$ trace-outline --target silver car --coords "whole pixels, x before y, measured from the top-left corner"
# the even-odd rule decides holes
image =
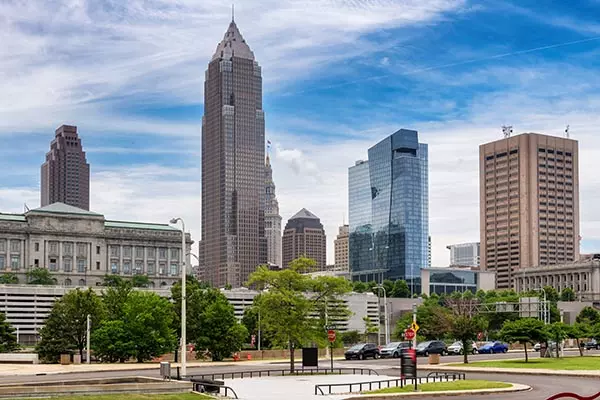
[[[401,354],[404,349],[408,349],[412,346],[410,342],[392,342],[380,349],[380,355],[382,359],[387,357],[394,358],[398,358]]]
[[[455,355],[464,353],[463,349],[463,345],[461,341],[457,341],[452,344],[452,345],[448,346],[447,350],[449,354],[453,354]],[[472,342],[471,347],[471,354],[477,354],[478,351],[477,346],[474,342]]]

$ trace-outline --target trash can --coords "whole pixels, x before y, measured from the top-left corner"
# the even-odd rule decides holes
[[[77,365],[81,364],[81,355],[79,354],[74,354],[73,357],[73,364]]]
[[[314,347],[310,347],[312,348],[303,348],[302,351],[302,367],[318,367],[318,348]]]
[[[160,362],[160,376],[164,379],[170,379],[171,375],[171,366],[170,362]]]
[[[430,354],[428,358],[428,363],[431,365],[436,365],[440,363],[440,355],[438,354]]]
[[[61,365],[70,365],[71,363],[71,355],[69,354],[61,354],[60,357],[60,361]]]

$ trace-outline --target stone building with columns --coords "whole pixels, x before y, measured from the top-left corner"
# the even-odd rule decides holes
[[[61,203],[56,203],[28,211],[23,214],[0,214],[0,274],[13,273],[17,275],[20,283],[26,283],[26,272],[34,268],[44,268],[49,270],[58,285],[65,286],[100,286],[105,275],[112,274],[128,277],[136,275],[147,275],[150,279],[150,288],[166,288],[174,284],[180,277],[182,260],[181,245],[181,230],[169,225],[140,222],[111,221],[99,214]],[[192,243],[191,237],[187,234],[187,247],[185,252],[189,266],[189,254]]]

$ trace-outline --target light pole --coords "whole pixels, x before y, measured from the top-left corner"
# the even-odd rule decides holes
[[[547,297],[546,292],[543,287],[541,288],[535,289],[543,292],[544,298],[542,307],[542,311],[543,321],[545,325],[549,323],[548,312]]]
[[[389,333],[388,319],[387,306],[387,301],[386,292],[385,288],[381,285],[378,285],[377,288],[383,290],[384,296],[384,321],[385,335],[386,345],[390,342]]]
[[[186,322],[186,301],[187,303],[186,294],[186,274],[187,270],[186,265],[186,260],[187,256],[185,234],[185,224],[182,218],[174,218],[169,222],[176,225],[179,220],[182,226],[181,233],[182,231],[182,239],[181,260],[182,258],[181,267],[181,277],[182,281],[181,286],[181,291],[182,295],[181,302],[181,375],[185,377],[187,374],[187,355]]]

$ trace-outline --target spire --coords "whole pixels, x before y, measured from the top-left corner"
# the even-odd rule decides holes
[[[266,166],[269,167],[270,167],[270,157],[268,153],[266,156]]]
[[[235,23],[234,14],[234,3],[232,3],[232,21],[230,22]]]
[[[225,59],[229,59],[234,56],[238,58],[253,60],[255,59],[253,53],[240,32],[234,20],[233,7],[232,9],[232,20],[222,40],[218,45],[216,50],[212,58],[213,61],[220,58]]]

